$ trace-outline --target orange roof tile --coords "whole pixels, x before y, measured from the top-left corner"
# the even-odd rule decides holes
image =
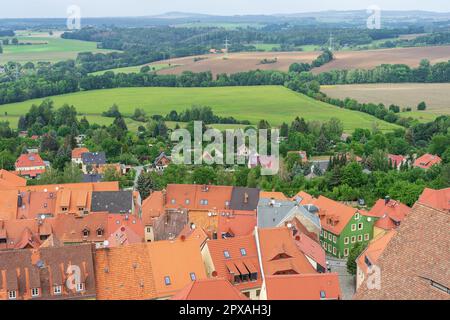
[[[313,300],[336,299],[341,299],[341,292],[339,284],[339,277],[337,273],[307,274],[293,275],[271,276],[266,276],[265,281],[268,300]]]
[[[168,298],[174,295],[195,279],[206,279],[206,274],[197,241],[189,240],[184,241],[179,240],[175,241],[162,241],[97,250],[96,259],[97,298],[102,299],[145,299]]]
[[[356,209],[322,196],[317,199],[313,199],[312,202],[319,210],[319,214],[322,228],[338,236],[358,210]],[[330,223],[329,219],[334,220]]]
[[[356,261],[360,269],[365,273],[367,273],[368,266],[365,262],[366,257],[368,258],[371,264],[376,264],[379,258],[388,244],[391,240],[396,234],[396,230],[390,230],[390,231],[379,237],[373,240],[367,247],[359,256]]]
[[[413,166],[416,167],[424,169],[428,169],[435,165],[439,164],[443,161],[442,160],[439,156],[435,155],[428,154],[424,154],[424,155],[420,157],[415,160]]]
[[[367,215],[379,218],[375,224],[375,226],[383,229],[388,230],[396,228],[399,223],[408,215],[411,210],[412,209],[405,205],[400,202],[393,200],[388,200],[381,199],[376,202],[373,208],[369,211]]]
[[[224,239],[211,240],[207,241],[207,245],[215,270],[214,270],[219,278],[224,278],[233,283],[233,276],[235,275],[239,276],[240,272],[237,265],[243,264],[253,271],[257,272],[257,280],[245,282],[237,283],[234,285],[240,290],[261,287],[262,280],[255,238],[252,234],[246,236]],[[244,270],[242,274],[248,274],[250,270]],[[241,249],[245,249],[245,255],[242,254]],[[228,259],[225,255],[226,251],[229,257]]]
[[[167,186],[165,206],[169,208],[179,209],[180,207],[192,210],[206,210],[215,209],[219,210],[223,209],[227,209],[227,203],[230,204],[233,187],[229,186],[197,185],[171,184]]]
[[[73,149],[71,155],[72,153],[72,159],[81,159],[82,154],[85,153],[90,152],[88,148],[84,148],[85,147],[81,148],[77,148]]]
[[[189,284],[175,295],[171,300],[240,300],[248,300],[248,298],[244,295],[232,285],[225,279],[221,279],[216,278],[212,279],[197,280]]]
[[[26,186],[27,182],[26,179],[23,178],[11,172],[1,169],[0,172],[0,188],[7,187],[22,187]]]
[[[45,167],[45,164],[39,154],[30,153],[28,154],[24,154],[20,155],[18,159],[16,161],[15,166],[16,170],[21,170],[22,168],[35,167]]]
[[[232,236],[245,236],[253,233],[254,229],[257,224],[257,215],[255,211],[249,211],[234,210],[230,211],[224,211],[219,213],[218,218],[218,226],[217,231],[219,238],[222,234],[226,234],[228,233]]]
[[[283,194],[285,193],[279,192],[271,192],[261,191],[260,194],[260,199],[262,198],[266,198],[280,200],[288,200],[288,198]]]
[[[142,203],[142,218],[145,225],[151,225],[153,219],[161,216],[165,212],[164,205],[164,197],[162,191],[155,191],[148,196]]]
[[[313,196],[303,191],[301,191],[297,193],[292,199],[293,200],[301,199],[301,204],[310,204],[313,199]]]
[[[5,190],[0,192],[0,220],[12,220],[16,219],[17,210],[18,204],[18,195],[17,191],[13,190]]]
[[[450,188],[443,189],[439,190],[435,190],[427,188],[423,191],[423,192],[418,201],[419,202],[430,206],[434,208],[446,211],[450,211]]]
[[[262,264],[265,275],[274,275],[287,273],[291,272],[300,274],[311,273],[316,273],[316,271],[304,255],[297,246],[294,239],[293,239],[291,230],[285,227],[281,227],[277,228],[272,228],[258,229],[258,234],[260,245]]]
[[[325,268],[326,266],[326,255],[324,250],[320,244],[312,239],[304,233],[300,233],[299,235],[295,236],[295,242],[297,246],[304,254],[312,259],[316,262],[321,266]]]

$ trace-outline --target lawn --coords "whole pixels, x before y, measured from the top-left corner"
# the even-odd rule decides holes
[[[292,91],[282,86],[257,86],[253,87],[186,88],[123,88],[89,91],[51,97],[57,108],[65,103],[74,105],[79,113],[98,117],[114,103],[118,105],[121,112],[126,116],[131,116],[137,107],[142,108],[150,115],[156,114],[165,115],[172,110],[182,111],[194,105],[211,106],[216,114],[222,116],[232,116],[239,120],[248,120],[254,124],[263,119],[267,120],[271,125],[278,126],[284,122],[289,123],[297,116],[310,120],[325,121],[334,117],[339,119],[343,122],[345,131],[351,132],[356,128],[367,128],[371,129],[376,121],[380,130],[392,130],[398,126],[377,119],[364,113],[342,109],[320,102]],[[13,115],[17,117],[26,113],[32,104],[38,104],[44,99],[35,99],[28,101],[0,106],[0,114],[6,114],[9,118]]]
[[[99,71],[91,73],[91,75],[101,75],[107,72],[111,71],[115,73],[115,74],[120,73],[139,73],[142,67],[146,66],[148,65],[151,69],[151,71],[157,71],[177,66],[178,65],[161,64],[163,63],[159,64],[146,64],[138,66],[125,67]]]
[[[18,43],[32,43],[28,45],[3,45],[4,54],[0,54],[0,64],[10,61],[19,62],[19,63],[44,61],[51,62],[55,62],[63,60],[76,58],[78,53],[83,52],[110,52],[110,50],[97,49],[97,45],[95,42],[91,42],[67,39],[60,38],[61,32],[56,32],[52,35],[42,32],[34,32],[21,31],[17,32]],[[12,37],[5,37],[10,39]]]

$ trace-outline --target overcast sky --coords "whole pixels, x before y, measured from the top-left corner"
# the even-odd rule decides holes
[[[450,12],[450,0],[444,0],[323,0],[0,0],[0,18],[60,17],[66,17],[67,7],[74,4],[80,6],[84,17],[143,16],[154,15],[172,11],[178,11],[226,15],[243,14],[261,14],[288,13],[333,10],[350,10],[365,9],[371,5],[377,5],[383,10],[421,10],[445,12]]]

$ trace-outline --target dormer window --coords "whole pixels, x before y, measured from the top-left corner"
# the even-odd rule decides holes
[[[38,288],[32,288],[31,291],[31,296],[34,297],[39,297],[40,295],[40,289]]]
[[[99,228],[98,230],[97,228],[97,236],[100,237],[104,235],[104,233],[103,229]]]
[[[8,299],[11,300],[15,300],[17,297],[17,291],[13,290],[12,291],[8,291]]]
[[[58,285],[60,286],[54,286],[53,289],[53,294],[56,295],[61,295],[62,293],[62,286]]]
[[[88,237],[90,233],[91,232],[87,229],[85,229],[81,232],[83,233],[83,237]]]
[[[85,290],[84,283],[77,283],[76,286],[76,290],[77,292],[81,292]]]
[[[68,207],[61,207],[61,211],[64,212],[68,211]]]
[[[188,199],[186,199],[185,202],[186,205],[189,205],[190,204],[190,200]]]

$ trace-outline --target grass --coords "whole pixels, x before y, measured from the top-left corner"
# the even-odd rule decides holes
[[[325,121],[334,117],[343,121],[345,132],[351,132],[356,128],[372,128],[374,123],[378,123],[379,129],[385,131],[397,128],[397,126],[377,119],[364,113],[342,109],[320,102],[280,86],[257,86],[255,87],[229,87],[207,88],[123,88],[89,91],[51,97],[57,107],[67,103],[75,106],[80,114],[85,114],[98,121],[106,121],[101,119],[101,113],[115,103],[119,106],[121,112],[126,116],[131,116],[137,107],[142,108],[150,115],[156,114],[165,115],[172,110],[182,111],[194,105],[203,105],[212,107],[215,113],[220,116],[232,116],[239,120],[249,120],[253,125],[264,119],[274,126],[280,125],[284,122],[291,123],[296,116],[303,117],[307,120]],[[8,117],[13,116],[17,117],[26,113],[32,104],[38,104],[45,99],[35,99],[28,101],[0,106],[0,114],[7,112]]]
[[[106,70],[99,71],[91,73],[91,75],[101,75],[105,73],[110,71],[116,73],[139,73],[142,67],[149,65],[151,69],[151,71],[157,71],[173,67],[175,67],[178,65],[160,64],[154,64],[150,65],[148,64],[144,64],[144,65],[128,67],[118,68]]]
[[[42,61],[51,62],[55,62],[68,59],[75,59],[80,52],[91,52],[95,53],[100,52],[110,52],[111,50],[98,49],[96,42],[81,41],[77,40],[65,39],[60,38],[61,32],[56,32],[52,35],[42,32],[33,32],[21,31],[16,33],[19,43],[33,43],[30,45],[11,45],[3,46],[4,53],[0,55],[0,64],[12,61],[21,63]],[[13,37],[5,37],[10,39]]]

